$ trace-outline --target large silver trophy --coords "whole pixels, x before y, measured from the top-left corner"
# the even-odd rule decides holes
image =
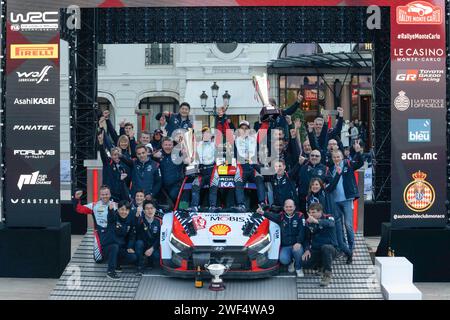
[[[211,281],[211,283],[209,287],[209,290],[216,291],[221,291],[225,290],[225,285],[223,284],[223,280],[219,277],[222,275],[228,270],[228,267],[222,264],[208,264],[210,265],[205,265],[205,267],[213,277]]]
[[[269,85],[266,72],[259,76],[253,76],[253,84],[255,88],[255,96],[260,103],[262,104],[262,108],[260,114],[260,118],[263,122],[265,120],[270,116],[279,116],[279,111],[276,106],[272,106],[269,101]]]
[[[194,131],[191,127],[184,133],[183,142],[183,143],[187,151],[187,155],[191,160],[192,161],[186,168],[186,175],[191,175],[199,173],[199,166],[198,162],[196,158],[196,143],[195,138]]]

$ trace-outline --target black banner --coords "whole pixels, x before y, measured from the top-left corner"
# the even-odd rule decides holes
[[[59,13],[55,11],[18,11],[8,7],[7,22],[7,64],[6,127],[5,166],[6,172],[5,209],[6,223],[8,227],[51,227],[60,225],[60,135],[59,76]]]
[[[392,188],[391,197],[391,219],[393,227],[444,227],[447,221],[445,203],[447,199],[446,190],[446,86],[445,1],[439,0],[432,3],[423,1],[400,1],[391,7],[391,103],[391,154],[392,158],[391,181]]]

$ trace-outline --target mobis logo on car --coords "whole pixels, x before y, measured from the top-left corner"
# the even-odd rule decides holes
[[[398,6],[396,11],[397,23],[400,24],[414,24],[425,25],[442,24],[443,20],[442,9],[438,6],[434,6],[433,4],[423,1],[415,1],[403,6]]]

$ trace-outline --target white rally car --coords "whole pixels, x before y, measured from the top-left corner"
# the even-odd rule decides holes
[[[198,266],[200,266],[203,273],[207,274],[203,266],[213,263],[219,263],[225,265],[228,269],[224,276],[230,278],[256,278],[267,277],[277,273],[279,268],[280,232],[279,226],[257,213],[253,212],[238,212],[225,208],[220,212],[190,212],[180,208],[181,198],[190,192],[191,185],[185,180],[174,211],[164,214],[161,230],[161,265],[164,271],[170,275],[181,277],[194,277]],[[229,178],[233,172],[226,172],[219,178],[226,183],[220,183],[219,190],[224,198],[234,194],[234,184]],[[253,199],[255,191],[255,184],[246,184],[245,188],[249,202],[257,203]]]

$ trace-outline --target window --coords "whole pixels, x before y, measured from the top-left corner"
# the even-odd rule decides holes
[[[106,49],[104,49],[103,44],[98,44],[98,48],[97,51],[98,55],[97,58],[98,66],[105,66],[106,64]]]
[[[292,57],[307,54],[323,53],[321,48],[318,44],[312,43],[307,44],[303,43],[289,43],[284,46],[281,50],[279,56],[281,58]]]
[[[220,51],[225,54],[229,54],[234,52],[237,49],[238,45],[235,41],[234,43],[217,43],[216,45],[219,51]]]
[[[145,50],[145,66],[154,65],[173,65],[173,48],[168,44],[152,44],[147,48]]]
[[[295,103],[297,96],[297,91],[301,90],[304,97],[304,100],[301,106],[301,110],[305,113],[305,117],[314,117],[318,115],[322,107],[323,109],[325,102],[324,85],[322,80],[316,75],[281,75],[279,79],[280,96],[279,105],[284,108],[288,107]]]
[[[178,107],[179,103],[176,99],[168,97],[146,97],[141,100],[139,104],[139,110],[144,111],[143,113],[149,115],[146,119],[146,129],[152,131],[159,127],[159,121],[156,120],[155,117],[158,113],[166,111],[173,112],[177,112]]]

